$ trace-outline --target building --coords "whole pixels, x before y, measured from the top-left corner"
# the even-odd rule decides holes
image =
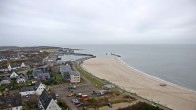
[[[69,72],[70,76],[70,82],[72,83],[76,83],[80,82],[80,73],[77,71],[71,71]]]
[[[65,80],[69,80],[70,79],[70,75],[69,72],[72,71],[70,66],[68,65],[60,65],[60,71],[62,76]]]
[[[22,75],[21,76],[20,74],[16,80],[17,83],[25,83],[26,82],[26,78]]]
[[[21,94],[21,96],[32,95],[32,94],[41,95],[42,91],[47,88],[46,87],[44,84],[43,84],[39,82],[36,82],[35,85],[31,86],[26,86],[21,88],[19,94]]]
[[[7,67],[3,66],[0,66],[0,71],[5,72],[3,71],[8,71]]]
[[[11,65],[9,63],[8,67],[8,71],[11,71],[12,69]]]
[[[60,66],[60,70],[62,77],[66,80],[68,80],[72,83],[76,83],[80,82],[80,73],[77,71],[73,71],[69,65],[67,63],[66,65],[62,65]]]
[[[36,69],[32,71],[34,72],[32,73],[34,78],[42,80],[46,80],[50,78],[50,74],[49,73],[45,73],[41,70],[40,69]]]
[[[23,63],[25,62],[22,62],[21,67],[22,68],[28,67]]]
[[[9,71],[15,70],[21,68],[21,65],[19,64],[11,64],[13,65],[9,64],[7,70],[8,68],[8,72]]]
[[[5,76],[6,77],[2,78],[1,82],[0,80],[0,85],[9,85],[11,83],[11,79],[9,77]]]
[[[7,60],[6,56],[2,55],[0,55],[0,61],[4,61]]]
[[[22,110],[22,100],[20,95],[18,94],[14,94],[10,95],[0,95],[0,109],[3,110]]]
[[[43,90],[43,91],[39,98],[38,106],[43,110],[61,110],[61,109],[57,103],[56,97],[54,93],[54,95],[49,94],[46,90]]]
[[[19,77],[18,76],[18,74],[17,73],[13,71],[11,75],[10,76],[11,79]]]

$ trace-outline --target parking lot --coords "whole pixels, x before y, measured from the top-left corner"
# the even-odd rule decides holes
[[[79,103],[75,104],[72,101],[72,99],[77,99],[79,98],[75,96],[71,96],[75,94],[76,96],[79,92],[80,93],[84,95],[88,95],[86,96],[91,97],[93,92],[93,91],[97,91],[98,89],[91,85],[87,83],[84,84],[76,84],[75,83],[76,87],[75,89],[69,89],[67,88],[71,85],[69,84],[65,84],[53,86],[51,89],[51,91],[57,94],[58,94],[58,95],[57,99],[58,98],[65,101],[70,108],[72,110],[77,110]],[[69,95],[70,95],[70,97],[66,96]],[[82,103],[81,100],[80,103]]]

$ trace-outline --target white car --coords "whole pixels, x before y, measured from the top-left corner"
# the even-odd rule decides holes
[[[78,99],[72,99],[71,101],[74,103],[78,103],[79,102]]]

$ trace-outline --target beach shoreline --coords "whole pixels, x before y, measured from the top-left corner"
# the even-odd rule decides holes
[[[86,70],[91,73],[95,76],[101,79],[104,79],[117,85],[123,88],[127,91],[138,94],[140,96],[147,99],[159,102],[161,104],[173,109],[182,110],[186,109],[189,110],[195,110],[196,108],[196,104],[195,106],[196,100],[196,92],[193,90],[188,89],[177,85],[159,78],[146,74],[146,73],[136,69],[132,67],[127,64],[120,58],[111,56],[106,56],[108,57],[99,57],[87,60],[82,64],[82,67]],[[165,83],[167,85],[164,87],[160,86],[161,83]]]
[[[182,86],[180,86],[171,82],[164,80],[155,76],[150,75],[146,73],[131,66],[126,63],[119,57],[118,58],[118,59],[121,63],[130,68],[144,75],[146,75],[146,77],[149,77],[159,81],[161,81],[167,84],[172,85],[185,90],[192,92],[196,94],[196,91],[193,90]]]

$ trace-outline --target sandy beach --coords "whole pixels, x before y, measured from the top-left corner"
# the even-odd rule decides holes
[[[85,61],[82,65],[87,71],[101,79],[105,79],[120,86],[120,87],[126,89],[124,90],[130,91],[139,95],[145,98],[161,103],[161,104],[173,109],[178,110],[196,110],[196,92],[188,89],[183,88],[168,82],[152,77],[134,69],[130,67],[123,62],[117,57],[109,56],[105,56],[107,57],[99,57],[91,59]],[[166,86],[160,86],[160,84],[166,84]]]

